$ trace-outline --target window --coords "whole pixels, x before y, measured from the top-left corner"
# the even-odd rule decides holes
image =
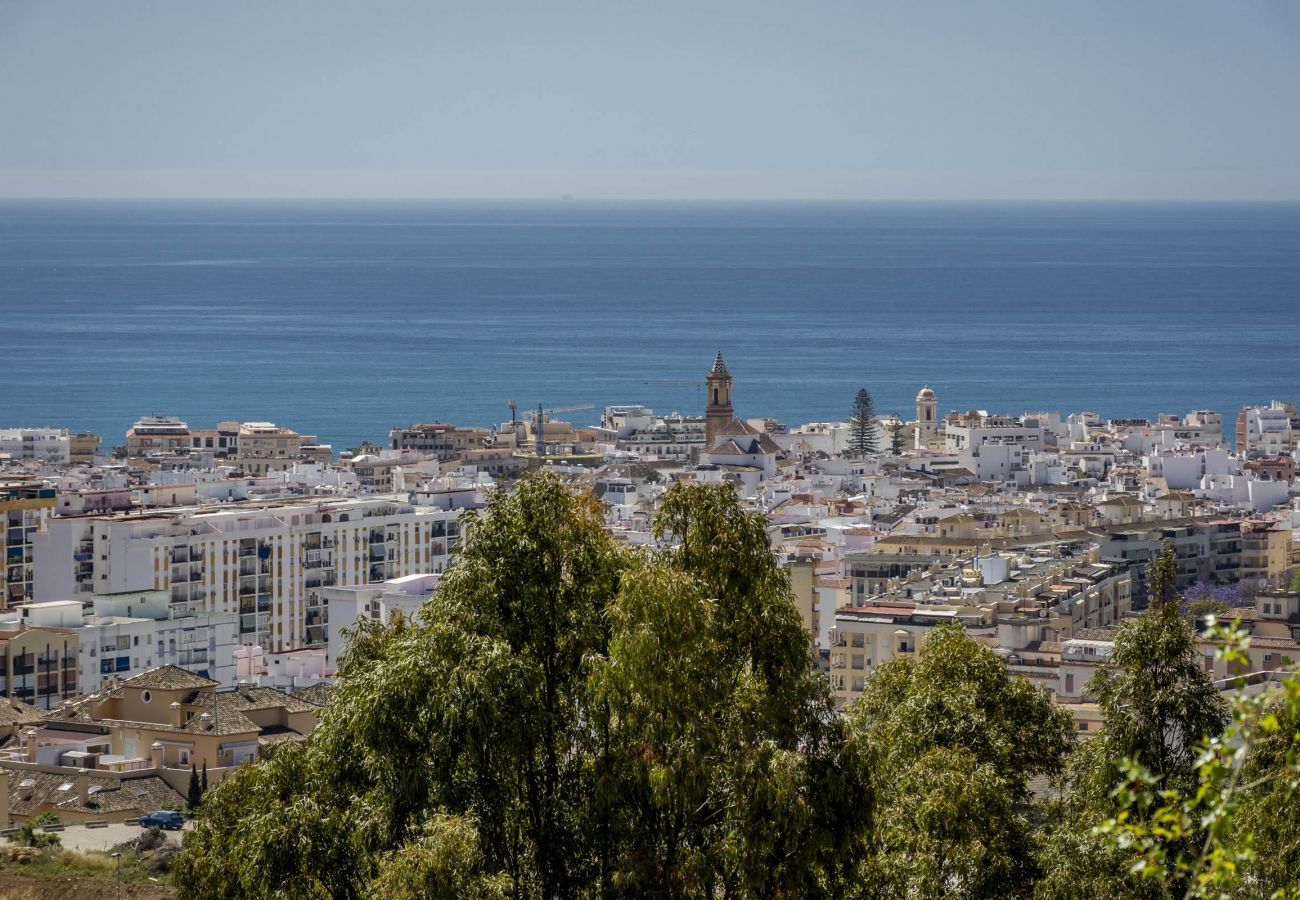
[[[1073,694],[1074,690],[1074,673],[1067,673],[1065,677],[1065,690],[1066,694]]]
[[[141,697],[142,702],[147,703],[151,701],[152,697],[151,692],[147,690],[142,692]]]

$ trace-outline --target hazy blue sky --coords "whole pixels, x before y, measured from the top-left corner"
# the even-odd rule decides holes
[[[742,2],[700,0],[467,2],[163,0],[0,0],[0,196],[251,196],[600,197],[1011,198],[1300,198],[1300,0],[1121,0]]]

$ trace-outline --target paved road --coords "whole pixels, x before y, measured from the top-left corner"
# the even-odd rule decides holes
[[[88,828],[78,825],[68,825],[63,832],[58,833],[64,847],[84,852],[93,850],[100,851],[110,850],[114,846],[137,837],[144,831],[138,826],[129,826],[121,824],[111,824],[103,828]],[[169,831],[165,833],[170,840],[179,843],[182,835],[178,832]]]

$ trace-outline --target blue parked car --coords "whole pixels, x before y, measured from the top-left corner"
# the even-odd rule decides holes
[[[169,830],[180,830],[184,824],[184,817],[180,812],[168,810],[159,810],[140,817],[139,823],[142,828],[157,827]]]

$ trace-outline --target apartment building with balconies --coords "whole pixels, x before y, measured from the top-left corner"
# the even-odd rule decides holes
[[[424,454],[430,454],[443,461],[459,457],[466,451],[482,449],[491,433],[490,429],[475,427],[460,427],[446,423],[422,423],[403,428],[395,428],[390,431],[391,449],[396,450],[409,450]]]
[[[32,599],[34,592],[34,561],[33,540],[54,509],[57,502],[55,489],[43,484],[26,481],[0,482],[0,609],[7,609]]]
[[[16,460],[37,460],[43,462],[58,464],[67,464],[71,462],[71,438],[67,429],[43,428],[0,428],[0,459]]]
[[[410,574],[444,571],[458,542],[460,511],[412,504],[403,497],[379,496],[364,498],[175,509],[141,514],[51,518],[37,550],[38,599],[68,599],[85,593],[108,594],[149,590],[166,591],[172,616],[224,612],[239,615],[238,643],[263,645],[269,652],[326,643],[327,606],[320,589],[336,584],[374,583]],[[43,591],[65,592],[72,584],[75,594],[45,597]]]
[[[0,625],[0,694],[43,709],[49,709],[62,701],[76,697],[79,692],[79,638],[75,629],[55,628],[12,623]]]

